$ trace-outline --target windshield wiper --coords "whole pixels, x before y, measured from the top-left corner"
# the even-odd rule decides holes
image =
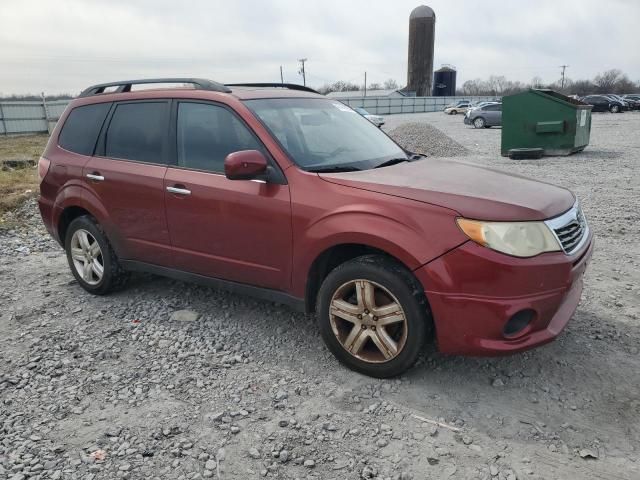
[[[358,171],[361,169],[354,167],[350,166],[338,165],[333,166],[321,167],[310,169],[308,171],[316,173],[330,173],[349,172]]]
[[[409,158],[395,158],[386,161],[374,167],[375,168],[380,168],[394,165],[400,163],[406,162],[410,162],[413,160]]]

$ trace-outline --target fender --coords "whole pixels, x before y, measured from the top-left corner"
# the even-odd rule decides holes
[[[351,205],[341,207],[314,220],[306,229],[295,236],[293,259],[292,288],[295,296],[304,296],[309,272],[314,262],[322,253],[331,248],[343,244],[360,244],[380,250],[396,258],[412,271],[457,245],[450,244],[444,245],[429,233],[429,224],[420,225],[409,212],[396,209],[392,212],[382,208],[362,205]],[[432,231],[439,231],[435,224]],[[438,239],[444,238],[439,234]]]
[[[121,242],[120,242],[117,230],[114,226],[106,209],[98,197],[78,180],[73,180],[65,185],[59,192],[54,203],[53,214],[53,224],[58,233],[61,217],[64,210],[70,207],[79,207],[89,212],[97,221],[105,231],[115,251],[119,254]],[[59,239],[63,242],[65,240]]]

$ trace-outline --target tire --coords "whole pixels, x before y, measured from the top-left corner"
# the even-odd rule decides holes
[[[478,129],[483,128],[486,126],[486,122],[484,118],[482,117],[478,117],[473,120],[473,126]]]
[[[611,113],[620,113],[620,107],[617,105],[611,105],[609,109]]]
[[[88,292],[97,295],[103,295],[124,288],[129,278],[129,273],[123,269],[119,263],[116,255],[103,230],[93,217],[87,215],[76,218],[72,221],[67,229],[65,240],[65,249],[70,269],[80,286]]]
[[[422,286],[405,267],[386,257],[379,255],[365,255],[346,262],[331,271],[322,284],[317,297],[317,317],[320,331],[326,345],[339,361],[352,370],[377,378],[387,378],[401,374],[413,366],[427,338],[433,330],[431,315]],[[344,310],[335,309],[338,303]],[[358,300],[357,288],[362,292]],[[370,287],[372,294],[366,295]],[[347,321],[344,316],[352,318]]]
[[[454,110],[450,113],[453,115],[457,115],[458,111],[457,113],[457,110]]]

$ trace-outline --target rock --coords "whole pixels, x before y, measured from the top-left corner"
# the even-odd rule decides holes
[[[217,463],[213,460],[207,460],[205,464],[205,469],[208,470],[212,471],[216,470]]]
[[[473,439],[469,436],[468,435],[464,435],[462,438],[463,443],[466,445],[470,445],[473,443]]]
[[[584,448],[579,451],[579,454],[581,458],[586,459],[598,459],[598,453],[590,449]]]
[[[282,463],[286,463],[289,459],[289,452],[286,450],[281,450],[279,454],[279,459]]]
[[[381,438],[376,441],[376,445],[380,448],[387,446],[389,443],[389,441],[388,440],[384,438]]]
[[[178,310],[171,313],[170,320],[174,322],[194,322],[199,318],[199,314],[197,312],[190,310]]]
[[[314,460],[312,459],[308,459],[304,461],[303,465],[307,468],[314,468],[316,464]]]
[[[502,387],[505,385],[503,381],[499,378],[497,378],[493,380],[492,385],[494,387],[498,387],[496,388]]]
[[[499,471],[498,467],[494,464],[490,465],[490,475],[494,477],[498,475]]]
[[[249,457],[253,458],[254,459],[260,459],[261,457],[261,455],[258,449],[254,447],[253,447],[249,449],[248,453]]]

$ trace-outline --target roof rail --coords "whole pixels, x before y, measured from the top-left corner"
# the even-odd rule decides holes
[[[111,87],[118,87],[114,93],[130,92],[132,85],[166,83],[183,83],[192,84],[196,89],[220,92],[230,93],[231,89],[220,83],[205,79],[195,78],[157,78],[153,79],[149,79],[129,80],[92,85],[81,92],[80,97],[85,97],[105,93],[105,89]]]
[[[267,87],[284,88],[294,90],[304,91],[312,93],[320,93],[315,90],[309,87],[301,85],[288,83],[235,83],[231,84],[225,84],[225,86],[230,87],[238,86],[251,87]]]

